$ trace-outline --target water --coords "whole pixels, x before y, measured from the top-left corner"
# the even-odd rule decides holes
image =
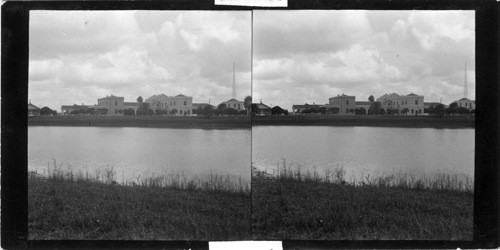
[[[123,178],[127,180],[139,177],[146,177],[162,175],[172,173],[181,173],[186,175],[219,174],[250,180],[251,152],[251,130],[215,130],[193,129],[145,128],[61,127],[28,127],[28,166],[30,170],[36,170],[40,173],[46,172],[48,166],[61,165],[74,171],[80,170],[92,174],[98,171],[113,167],[120,182]]]
[[[255,167],[266,170],[271,173],[276,171],[278,164],[283,167],[284,161],[289,166],[295,167],[299,166],[304,170],[315,170],[321,174],[327,169],[337,169],[341,167],[346,171],[346,179],[352,178],[358,179],[362,176],[385,176],[396,173],[427,174],[443,173],[467,176],[473,178],[474,166],[474,143],[475,133],[474,129],[448,129],[414,128],[353,127],[297,126],[257,126],[252,128],[252,162]]]

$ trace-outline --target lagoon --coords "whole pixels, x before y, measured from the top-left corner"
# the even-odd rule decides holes
[[[146,177],[178,173],[188,176],[193,175],[215,174],[224,175],[250,180],[251,152],[251,129],[227,129],[223,130],[205,129],[144,128],[128,127],[85,127],[29,126],[28,131],[28,168],[42,174],[55,165],[68,169],[75,172],[79,171],[92,174],[112,168],[116,173],[117,181],[130,180],[139,177]]]
[[[351,179],[358,180],[367,176],[384,176],[401,173],[416,175],[432,175],[438,173],[443,173],[473,178],[474,172],[474,164],[475,132],[474,128],[456,129],[412,128],[367,127],[291,126],[253,126],[252,131],[252,163],[254,167],[272,173],[276,173],[278,166],[284,166],[318,172],[320,176],[328,169],[332,170],[341,168],[345,170],[347,180]]]

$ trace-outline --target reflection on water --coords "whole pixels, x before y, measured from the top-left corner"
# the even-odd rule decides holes
[[[381,176],[405,174],[410,174],[414,176],[442,173],[464,176],[473,177],[474,167],[474,129],[445,129],[411,128],[348,127],[304,126],[257,126],[252,128],[252,162],[254,166],[270,173],[276,172],[278,167],[286,163],[288,167],[318,172],[322,175],[326,172],[342,168],[345,172],[347,180],[364,178],[368,176]]]
[[[52,167],[56,166],[95,175],[111,168],[115,171],[118,181],[124,179],[131,181],[139,176],[144,177],[178,174],[189,176],[193,175],[204,176],[212,173],[237,178],[241,177],[248,182],[250,178],[250,148],[251,134],[250,130],[214,130],[192,129],[144,128],[49,127],[28,127],[28,165],[30,170],[36,170],[41,173]]]

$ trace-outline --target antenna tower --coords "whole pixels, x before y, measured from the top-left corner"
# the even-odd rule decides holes
[[[236,92],[235,77],[235,61],[233,64],[233,77],[232,92],[232,98],[235,99],[236,97]]]
[[[468,96],[467,81],[467,65],[465,60],[465,71],[464,75],[465,73],[464,80],[464,98],[467,98]]]

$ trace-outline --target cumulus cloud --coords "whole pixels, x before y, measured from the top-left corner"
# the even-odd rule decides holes
[[[293,104],[316,103],[327,103],[329,97],[344,93],[357,96],[357,100],[365,101],[371,95],[377,97],[389,92],[397,92],[401,94],[417,93],[425,96],[425,101],[442,101],[447,104],[462,97],[464,78],[464,62],[467,60],[469,98],[475,99],[474,58],[475,40],[474,11],[375,11],[353,10],[348,11],[330,10],[313,10],[309,11],[254,11],[254,81],[253,86],[255,99],[281,106],[290,109]]]
[[[170,95],[183,94],[193,96],[193,102],[206,102],[210,99],[213,105],[231,99],[232,85],[233,63],[236,63],[237,98],[241,99],[250,94],[251,84],[251,12],[169,11],[31,11],[30,18],[29,99],[35,104],[60,109],[61,105],[77,103],[95,104],[98,98],[111,94],[125,97],[125,101],[135,101],[138,96],[148,97],[154,94],[163,93]]]

